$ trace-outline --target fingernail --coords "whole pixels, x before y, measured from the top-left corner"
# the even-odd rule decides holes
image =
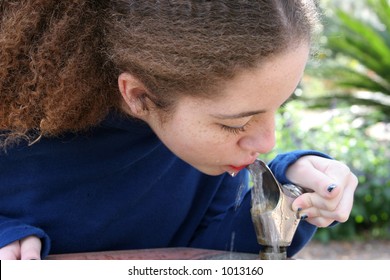
[[[302,214],[300,217],[301,220],[304,220],[308,218],[308,215],[306,214]]]
[[[336,184],[332,184],[328,186],[327,189],[328,192],[332,192],[336,187]]]
[[[302,208],[299,207],[297,210],[296,217],[297,219],[301,219],[300,218],[301,214],[300,216],[300,211],[302,211]]]

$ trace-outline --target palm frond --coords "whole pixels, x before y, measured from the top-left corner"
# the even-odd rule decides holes
[[[317,97],[316,99],[301,97],[300,100],[305,102],[307,108],[312,109],[333,108],[336,103],[338,107],[344,106],[349,107],[353,105],[359,105],[366,106],[374,108],[383,113],[382,117],[385,116],[390,120],[390,107],[388,104],[384,104],[381,100],[375,99],[369,99],[360,97],[351,92],[347,94],[344,92],[340,93],[334,92],[327,96]]]
[[[387,79],[388,77],[390,80],[390,46],[386,41],[382,34],[374,27],[355,18],[343,11],[339,10],[337,14],[341,22],[339,34],[329,37],[329,47],[333,49],[336,53],[341,53],[359,61],[363,65]]]
[[[375,92],[380,92],[390,96],[390,85],[389,81],[382,79],[382,77],[378,76],[374,73],[367,71],[361,71],[351,68],[353,67],[341,66],[340,64],[337,68],[329,70],[327,75],[329,79],[335,82],[339,86],[343,88],[357,89]]]
[[[390,96],[390,0],[365,0],[366,8],[375,16],[375,20],[366,21],[359,17],[338,8],[335,9],[334,27],[328,35],[326,47],[332,55],[324,59],[322,65],[317,69],[315,75],[322,78],[326,83],[328,92],[331,96],[322,97],[306,101],[310,108],[332,106],[337,99],[343,104],[353,104],[364,105],[374,107],[382,112],[390,115],[390,103],[387,101]],[[360,92],[371,93],[380,93],[381,98],[377,99],[370,95],[372,99],[359,96]],[[312,76],[314,71],[309,72]]]
[[[367,0],[367,4],[371,9],[377,16],[380,22],[383,24],[385,33],[383,31],[384,36],[386,39],[390,39],[389,33],[388,33],[390,29],[390,2],[387,0]],[[389,45],[389,40],[388,43]]]

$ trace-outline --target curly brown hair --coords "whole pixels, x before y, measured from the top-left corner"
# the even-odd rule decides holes
[[[174,103],[181,94],[200,95],[210,98],[218,95],[217,87],[222,82],[233,77],[239,70],[254,67],[267,57],[277,54],[304,40],[309,40],[317,20],[314,3],[308,0],[218,0],[214,1],[200,0],[144,0],[140,1],[122,0],[71,0],[67,1],[47,0],[2,0],[0,9],[0,130],[4,131],[0,144],[24,137],[32,139],[38,135],[55,136],[63,133],[81,131],[97,124],[112,110],[120,110],[121,98],[117,86],[118,75],[125,71],[137,77],[146,87],[160,108],[164,108]]]

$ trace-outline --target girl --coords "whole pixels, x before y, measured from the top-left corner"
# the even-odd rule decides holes
[[[274,147],[274,117],[277,110],[292,94],[300,81],[310,52],[310,42],[316,22],[315,4],[308,0],[222,0],[212,1],[176,0],[112,1],[84,0],[61,1],[51,0],[1,0],[0,51],[0,127],[1,131],[0,184],[0,259],[31,259],[44,258],[49,254],[165,247],[194,247],[256,253],[263,248],[258,245],[250,215],[250,196],[246,166]],[[311,239],[317,227],[326,227],[333,223],[347,221],[351,210],[357,179],[344,164],[316,151],[296,151],[280,155],[269,164],[280,183],[291,182],[313,190],[298,197],[291,206],[302,218],[287,255],[292,257]],[[229,247],[234,234],[234,248]]]

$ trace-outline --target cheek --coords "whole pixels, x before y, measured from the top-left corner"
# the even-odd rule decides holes
[[[193,151],[199,151],[202,146],[206,146],[204,145],[205,139],[204,141],[205,130],[201,128],[198,124],[190,121],[185,118],[179,119],[174,119],[167,123],[160,129],[160,133],[158,135],[168,148],[178,155],[187,154],[191,153]]]
[[[198,135],[193,135],[194,138],[197,138],[198,142],[201,143],[209,149],[217,149],[220,147],[224,147],[232,145],[234,145],[235,139],[236,137],[224,131],[217,126],[213,125],[208,125],[210,126],[205,126],[201,129],[199,129],[199,133],[196,134]]]
[[[207,162],[214,162],[224,161],[224,159],[233,153],[237,142],[237,136],[228,134],[224,131],[214,124],[199,118],[197,115],[182,112],[180,116],[176,115],[162,126],[157,127],[157,134],[164,143],[172,152],[185,161],[195,164],[203,164]]]
[[[229,162],[237,156],[241,154],[238,148],[237,142],[239,137],[235,135],[231,135],[217,129],[217,131],[210,132],[206,133],[200,140],[200,145],[197,146],[201,149],[197,153],[203,157],[203,158],[211,163],[217,164]]]
[[[200,125],[190,126],[186,127],[186,132],[182,131],[177,131],[176,149],[180,150],[179,152],[189,155],[193,158],[215,158],[219,159],[222,156],[228,154],[233,147],[235,142],[234,137],[227,137],[226,134],[227,133],[219,132],[217,128]]]

